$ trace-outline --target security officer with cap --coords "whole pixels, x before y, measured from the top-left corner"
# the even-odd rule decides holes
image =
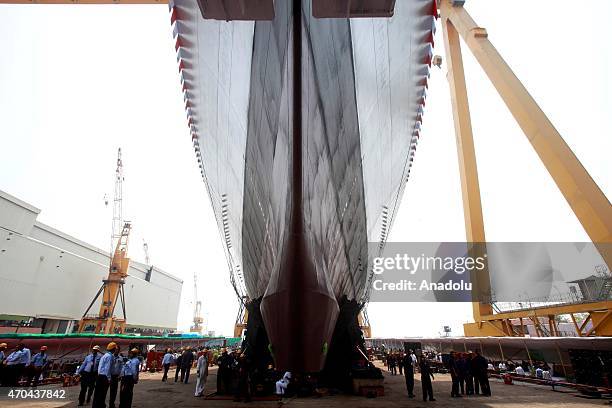
[[[139,375],[140,360],[138,357],[139,351],[136,347],[129,351],[129,358],[123,367],[122,373],[120,393],[120,401],[119,408],[129,408],[132,406],[133,392],[134,385],[138,383]]]
[[[113,363],[111,370],[111,379],[109,389],[109,408],[115,408],[115,404],[117,393],[119,386],[119,381],[121,373],[123,368],[124,362],[124,356],[120,354],[115,355]],[[117,351],[120,351],[120,347],[117,345]]]
[[[49,363],[48,356],[46,352],[48,347],[44,345],[40,347],[40,352],[33,356],[31,361],[31,365],[28,369],[27,385],[31,385],[33,387],[37,387],[39,379]]]
[[[87,403],[89,403],[93,394],[101,355],[99,346],[95,345],[92,349],[91,353],[87,355],[85,359],[76,372],[80,377],[80,382],[81,388],[78,400],[79,402],[78,406],[83,406],[85,402],[85,398],[87,395]]]
[[[106,398],[112,376],[112,368],[114,360],[118,353],[119,348],[115,342],[111,342],[106,347],[107,351],[101,358],[99,363],[95,389],[93,399],[92,408],[106,408]]]

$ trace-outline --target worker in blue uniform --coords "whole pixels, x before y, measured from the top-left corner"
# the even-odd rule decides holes
[[[132,405],[134,385],[138,383],[139,375],[140,360],[138,357],[139,351],[136,347],[129,351],[129,356],[128,360],[123,367],[121,378],[120,401],[119,408],[130,408]]]
[[[101,358],[99,363],[92,405],[92,408],[106,408],[106,404],[105,402],[112,375],[112,368],[115,358],[118,354],[118,345],[114,342],[110,342],[107,346],[107,351]]]
[[[119,386],[120,375],[121,375],[124,363],[124,357],[120,353],[114,356],[113,364],[111,370],[111,380],[109,386],[109,408],[115,408],[115,404],[117,393]],[[117,348],[118,353],[120,352],[120,348],[118,345]]]
[[[31,364],[28,370],[28,376],[27,380],[26,385],[34,387],[37,387],[40,377],[49,364],[48,356],[46,352],[47,346],[44,345],[40,347],[40,352],[36,354],[32,358]]]
[[[83,406],[85,402],[85,398],[87,397],[87,403],[89,403],[91,399],[94,390],[100,358],[101,358],[99,345],[95,345],[92,349],[91,353],[87,355],[85,359],[76,372],[80,377],[80,382],[81,388],[79,396],[79,406]]]

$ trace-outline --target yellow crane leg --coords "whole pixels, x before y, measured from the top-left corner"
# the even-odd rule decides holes
[[[451,99],[458,151],[467,242],[486,243],[472,129],[461,50],[460,37],[463,38],[521,128],[607,265],[612,271],[612,205],[568,146],[547,117],[489,40],[487,31],[477,25],[462,5],[454,6],[452,0],[439,0],[446,51]],[[499,317],[493,314],[490,304],[474,301],[473,306],[475,323],[463,325],[466,336],[491,335],[519,335]],[[474,278],[476,283],[472,295],[482,295],[490,292],[490,281],[488,269]],[[596,313],[599,325],[586,335],[606,333],[612,328],[611,313]],[[527,317],[525,313],[519,312],[516,317]]]
[[[454,7],[450,0],[442,0],[440,5],[444,25],[455,29],[464,40],[487,75],[526,136],[592,241],[598,249],[609,270],[612,270],[612,205],[585,169],[539,106],[489,40],[486,29],[479,27],[465,9],[461,6]]]
[[[459,165],[466,235],[467,243],[478,243],[477,248],[484,251],[485,235],[478,176],[477,166],[467,91],[460,42],[458,33],[442,13],[442,20],[443,30],[447,60],[448,78],[450,89]],[[492,314],[492,306],[488,303],[483,303],[479,296],[485,294],[490,294],[490,279],[487,267],[480,272],[472,271],[471,276],[474,321],[479,322],[482,316]],[[479,253],[473,253],[469,256],[479,257]]]

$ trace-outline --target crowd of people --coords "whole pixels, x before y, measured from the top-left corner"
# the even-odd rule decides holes
[[[451,351],[448,357],[447,366],[452,379],[451,397],[461,397],[465,395],[477,395],[481,393],[485,396],[491,396],[491,391],[488,376],[488,361],[481,355],[479,351],[474,352],[460,353]]]
[[[390,351],[382,350],[381,356],[391,376],[404,375],[408,397],[414,398],[415,375],[420,374],[423,401],[435,401],[432,384],[436,372],[448,373],[451,377],[450,397],[457,398],[479,394],[490,396],[491,390],[488,378],[489,371],[535,377],[544,380],[551,380],[551,368],[546,362],[534,361],[517,363],[510,361],[490,362],[478,351],[441,353]],[[196,368],[196,385],[194,395],[198,397],[204,396],[209,367],[213,364],[218,364],[217,394],[234,396],[234,401],[251,401],[253,377],[249,357],[239,349],[235,350],[185,347],[176,350],[166,349],[161,358],[162,382],[168,382],[170,368],[174,367],[174,382],[189,383],[191,369]],[[99,345],[95,345],[75,371],[80,379],[79,407],[91,402],[93,408],[105,408],[107,400],[109,408],[114,408],[119,394],[119,408],[131,407],[135,385],[138,381],[143,361],[138,348],[133,348],[124,356],[116,342],[109,342],[104,353]],[[47,347],[42,345],[35,355],[22,342],[9,352],[7,343],[0,343],[0,385],[9,387],[22,386],[36,387],[45,376],[52,362],[47,355]],[[278,373],[270,368],[274,375],[270,380],[276,394],[282,396],[288,393],[294,384],[303,383],[290,372]],[[153,371],[159,367],[159,361],[155,360]]]
[[[79,406],[92,402],[92,408],[105,408],[107,397],[110,408],[114,408],[118,392],[119,394],[119,407],[124,408],[131,407],[132,403],[134,385],[138,383],[139,372],[142,360],[139,356],[140,350],[136,348],[130,349],[126,357],[120,353],[120,348],[115,342],[110,342],[106,348],[106,353],[102,353],[101,348],[97,345],[93,346],[91,351],[77,368],[75,373],[80,380]],[[37,387],[41,379],[45,377],[52,362],[47,355],[47,346],[41,346],[38,352],[32,356],[31,350],[22,343],[17,344],[12,352],[7,353],[7,343],[0,343],[0,385],[8,387],[24,386],[29,387]]]
[[[404,375],[409,399],[414,397],[414,373],[420,373],[423,401],[434,401],[432,382],[434,378],[434,372],[440,368],[451,375],[451,397],[456,398],[472,395],[478,395],[491,396],[491,391],[488,378],[488,371],[490,364],[478,351],[462,353],[452,351],[446,356],[424,353],[418,357],[412,349],[408,353],[397,351],[383,352],[383,360],[390,375]]]
[[[163,373],[162,382],[168,382],[168,373],[171,367],[175,366],[174,382],[188,383],[191,369],[195,366],[197,379],[194,395],[198,397],[204,396],[209,366],[216,363],[218,367],[217,380],[217,394],[224,395],[233,395],[235,401],[243,401],[247,402],[251,400],[249,359],[239,349],[231,351],[225,348],[214,352],[208,347],[196,348],[182,348],[174,351],[170,349],[166,350],[162,360]]]
[[[180,380],[184,385],[189,383],[190,372],[193,367],[195,361],[196,373],[196,389],[194,394],[197,398],[203,396],[208,373],[208,369],[211,358],[211,353],[209,347],[202,347],[198,349],[186,347],[174,351],[170,349],[166,349],[162,360],[163,373],[162,382],[168,382],[168,373],[172,365],[175,365],[175,371],[174,382],[176,383]]]
[[[126,357],[121,354],[120,346],[111,341],[106,347],[105,354],[98,345],[93,346],[90,352],[79,366],[76,372],[80,377],[80,391],[77,405],[82,406],[86,403],[92,403],[92,408],[105,408],[107,399],[110,408],[114,408],[119,390],[119,408],[129,408],[132,404],[134,387],[138,382],[142,360],[139,356],[141,351],[136,348],[131,349]]]
[[[41,346],[38,353],[33,355],[30,349],[20,342],[10,353],[7,351],[8,345],[5,343],[0,343],[0,385],[8,387],[14,387],[25,381],[25,386],[37,387],[40,380],[50,363],[46,350],[47,346]]]

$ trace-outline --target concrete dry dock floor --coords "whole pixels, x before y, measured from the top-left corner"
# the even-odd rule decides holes
[[[405,388],[404,376],[392,376],[385,371],[385,396],[373,399],[341,395],[319,398],[296,398],[284,399],[281,403],[274,401],[243,403],[236,403],[230,400],[207,400],[193,396],[195,385],[195,370],[191,371],[190,384],[173,383],[161,383],[161,373],[141,373],[141,378],[135,389],[133,407],[175,407],[186,408],[193,407],[216,408],[240,406],[269,408],[282,406],[293,407],[325,407],[352,408],[381,407],[453,407],[498,408],[552,407],[583,408],[608,405],[607,400],[603,399],[592,400],[579,397],[570,390],[553,392],[549,387],[517,384],[513,385],[506,385],[492,378],[491,382],[493,397],[467,397],[459,399],[450,398],[450,377],[446,375],[438,375],[433,383],[436,402],[422,402],[421,397],[419,375],[415,378],[416,399],[408,400]],[[31,408],[76,407],[80,386],[64,388],[56,387],[41,387],[41,389],[59,389],[66,390],[66,400],[11,400],[6,397],[8,389],[2,388],[0,399],[0,407],[26,407]],[[210,369],[207,393],[215,390],[217,367]]]

